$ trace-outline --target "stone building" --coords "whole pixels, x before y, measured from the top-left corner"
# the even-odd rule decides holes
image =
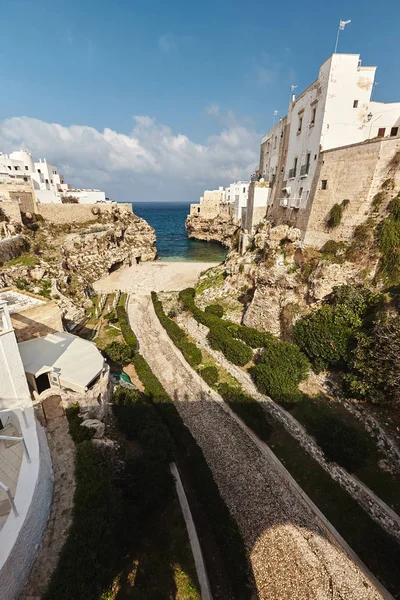
[[[396,154],[400,130],[400,103],[380,103],[371,100],[374,83],[376,67],[362,66],[359,54],[333,54],[320,68],[318,78],[297,98],[293,97],[290,103],[288,113],[262,140],[258,176],[270,184],[272,189],[268,202],[268,216],[274,223],[289,223],[301,229],[303,240],[309,244],[318,244],[327,239],[348,239],[356,225],[363,220],[368,202],[372,201],[373,191],[382,184],[379,163],[384,155],[388,159]],[[333,233],[326,230],[326,216],[333,204],[340,203],[344,198],[351,201],[345,215],[343,226]],[[368,147],[369,141],[377,140],[377,144]],[[362,191],[350,191],[358,185]],[[343,160],[351,162],[341,165]]]
[[[220,205],[222,204],[224,196],[224,188],[220,186],[218,190],[206,190],[198,203],[190,205],[190,216],[196,215],[205,219],[212,219],[219,215],[220,211]]]

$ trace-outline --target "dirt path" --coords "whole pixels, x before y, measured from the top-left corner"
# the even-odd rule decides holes
[[[242,533],[253,570],[259,598],[263,600],[315,600],[377,600],[383,597],[362,574],[359,569],[336,544],[331,535],[284,478],[274,462],[270,461],[238,423],[221,407],[222,401],[187,364],[160,325],[148,296],[133,296],[129,304],[129,318],[139,340],[141,352],[175,402],[182,417],[201,447],[221,492]]]

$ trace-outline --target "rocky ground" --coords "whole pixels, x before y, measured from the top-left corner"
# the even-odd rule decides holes
[[[25,217],[25,226],[20,235],[24,239],[23,254],[14,258],[9,265],[6,261],[0,268],[0,287],[17,285],[17,287],[55,299],[60,306],[66,322],[78,322],[84,317],[84,308],[91,305],[90,297],[93,293],[93,282],[124,266],[128,266],[138,262],[152,261],[156,258],[155,231],[146,221],[127,211],[119,209],[117,204],[111,213],[96,206],[92,207],[93,221],[81,224],[55,225],[38,216],[33,215]]]
[[[365,600],[383,598],[360,570],[335,543],[322,524],[283,477],[276,464],[268,460],[244,429],[222,408],[223,402],[186,363],[158,322],[149,296],[132,296],[129,308],[129,318],[139,340],[141,352],[175,402],[182,417],[202,449],[223,497],[236,520],[243,536],[253,571],[259,599],[275,600],[289,598],[304,600],[312,598],[327,599]]]
[[[201,240],[218,242],[229,248],[231,248],[237,238],[239,227],[233,220],[222,216],[218,216],[212,219],[206,219],[198,215],[189,215],[185,221],[185,225],[189,238]]]

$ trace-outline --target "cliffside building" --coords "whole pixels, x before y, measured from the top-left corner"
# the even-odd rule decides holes
[[[0,153],[0,183],[11,185],[18,183],[31,184],[33,188],[35,199],[37,203],[62,203],[63,197],[71,196],[77,199],[79,203],[84,203],[91,204],[101,202],[106,202],[105,192],[95,189],[73,189],[71,185],[66,183],[63,175],[59,173],[58,169],[55,165],[48,163],[46,159],[39,159],[39,162],[34,162],[32,154],[22,150],[6,154]]]
[[[233,206],[232,216],[236,221],[240,221],[242,216],[242,210],[247,206],[248,194],[250,182],[248,181],[238,181],[231,184],[225,188],[224,193],[223,201],[225,204],[229,204]]]
[[[212,219],[220,214],[220,207],[223,201],[224,195],[224,188],[219,186],[218,190],[206,190],[198,203],[190,205],[190,216],[196,215],[206,219]]]
[[[348,239],[354,229],[365,217],[365,208],[386,178],[390,176],[390,160],[397,154],[400,137],[400,103],[380,103],[371,100],[374,84],[376,66],[362,66],[359,54],[333,54],[320,67],[318,78],[297,98],[293,97],[289,105],[288,114],[263,137],[261,145],[258,176],[263,178],[272,188],[268,203],[268,216],[276,223],[288,223],[301,229],[304,242],[308,244],[321,244],[328,239]],[[347,225],[332,232],[327,230],[326,222],[331,207],[348,198]]]

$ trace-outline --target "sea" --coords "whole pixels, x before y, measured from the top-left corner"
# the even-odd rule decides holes
[[[185,227],[185,221],[190,209],[190,203],[162,202],[132,202],[132,210],[136,215],[144,219],[155,229],[158,258],[167,261],[181,261],[222,262],[226,256],[228,250],[219,243],[194,240],[189,239]]]

